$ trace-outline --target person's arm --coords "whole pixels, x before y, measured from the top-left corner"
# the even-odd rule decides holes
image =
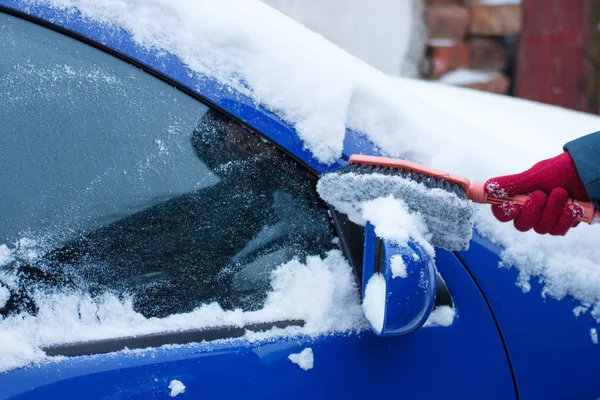
[[[489,179],[485,184],[486,189],[492,197],[504,197],[519,194],[530,194],[527,201],[522,207],[509,201],[492,207],[493,215],[501,222],[513,221],[515,228],[522,232],[534,229],[538,234],[564,235],[573,227],[577,225],[579,220],[583,215],[583,208],[577,204],[568,203],[568,199],[573,198],[582,201],[592,201],[596,208],[600,209],[600,131],[565,144],[563,153],[550,159],[540,161],[528,170],[518,174],[503,176]]]
[[[596,209],[600,210],[600,131],[585,136],[567,143],[564,148],[570,155],[575,165],[581,180],[585,188],[589,198],[594,204]]]

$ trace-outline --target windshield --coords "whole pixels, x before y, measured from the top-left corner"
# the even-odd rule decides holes
[[[125,62],[75,40],[24,21],[0,13],[0,137],[0,293],[0,314],[36,311],[36,293],[49,291],[84,290],[93,296],[108,292],[131,298],[136,310],[147,316],[161,316],[188,311],[215,300],[224,308],[260,309],[269,288],[269,274],[274,268],[292,259],[325,252],[333,247],[333,230],[326,209],[316,195],[314,178],[294,161],[237,122]]]

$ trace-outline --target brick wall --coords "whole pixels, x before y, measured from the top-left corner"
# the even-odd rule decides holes
[[[489,5],[483,0],[425,0],[426,6],[425,18],[429,39],[424,74],[428,79],[437,80],[446,83],[492,92],[505,94],[509,92],[510,80],[507,73],[510,69],[506,38],[520,35],[522,21],[520,4],[511,4]]]

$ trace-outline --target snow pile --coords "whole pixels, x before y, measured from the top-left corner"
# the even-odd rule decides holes
[[[297,364],[301,368],[306,371],[312,369],[314,365],[314,356],[312,348],[306,348],[299,353],[289,355],[288,358],[292,363]]]
[[[319,179],[317,190],[320,196],[340,212],[347,214],[349,219],[357,224],[365,225],[368,220],[377,227],[376,232],[378,236],[387,238],[401,244],[405,244],[411,236],[430,253],[434,253],[431,244],[451,250],[467,250],[472,234],[472,220],[473,208],[471,203],[461,199],[453,193],[440,189],[429,189],[423,185],[396,175],[386,175],[378,173],[364,174],[347,172],[326,174]]]
[[[600,232],[597,225],[580,224],[577,228],[570,230],[566,237],[541,236],[532,231],[524,233],[517,232],[512,223],[502,224],[497,222],[488,210],[482,208],[476,215],[476,228],[480,234],[504,248],[501,254],[501,267],[515,267],[519,269],[519,278],[517,284],[527,293],[531,288],[530,281],[531,277],[538,277],[544,286],[542,295],[560,299],[570,294],[581,302],[582,306],[578,308],[577,315],[590,311],[592,316],[600,322],[600,247],[593,243],[599,236]]]
[[[385,313],[386,289],[386,285],[385,278],[380,274],[376,272],[369,280],[366,285],[364,298],[362,306],[366,317],[371,325],[377,332],[381,332],[383,328]]]
[[[437,325],[438,326],[447,327],[452,325],[454,318],[456,314],[456,310],[449,306],[439,306],[432,311],[427,320],[423,326],[424,327]]]
[[[402,258],[403,257],[399,255],[395,255],[391,257],[390,262],[391,269],[393,278],[405,278],[408,276],[407,272],[407,268]]]
[[[447,73],[442,76],[437,80],[438,82],[450,85],[465,86],[480,83],[486,83],[492,80],[492,76],[487,73],[478,71],[463,69],[462,68]]]
[[[262,309],[250,312],[239,310],[224,311],[217,303],[206,304],[189,313],[172,315],[164,318],[147,318],[134,311],[131,299],[122,300],[108,293],[94,300],[89,294],[76,293],[38,294],[35,299],[40,308],[36,316],[22,314],[10,316],[0,321],[0,372],[43,360],[47,358],[40,348],[57,344],[154,333],[225,326],[242,326],[255,323],[293,319],[305,320],[305,326],[275,329],[259,335],[248,332],[247,339],[294,335],[299,334],[315,336],[325,333],[359,331],[368,327],[362,311],[357,288],[351,268],[339,250],[331,250],[326,258],[308,257],[305,264],[293,260],[277,268],[272,274],[271,290]]]
[[[170,393],[170,397],[176,397],[177,395],[185,393],[185,386],[181,381],[177,380],[172,380],[169,385]]]

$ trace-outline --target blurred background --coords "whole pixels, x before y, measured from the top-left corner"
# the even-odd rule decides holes
[[[575,110],[598,114],[600,110],[600,0],[262,0],[387,74],[424,79],[552,104]]]

